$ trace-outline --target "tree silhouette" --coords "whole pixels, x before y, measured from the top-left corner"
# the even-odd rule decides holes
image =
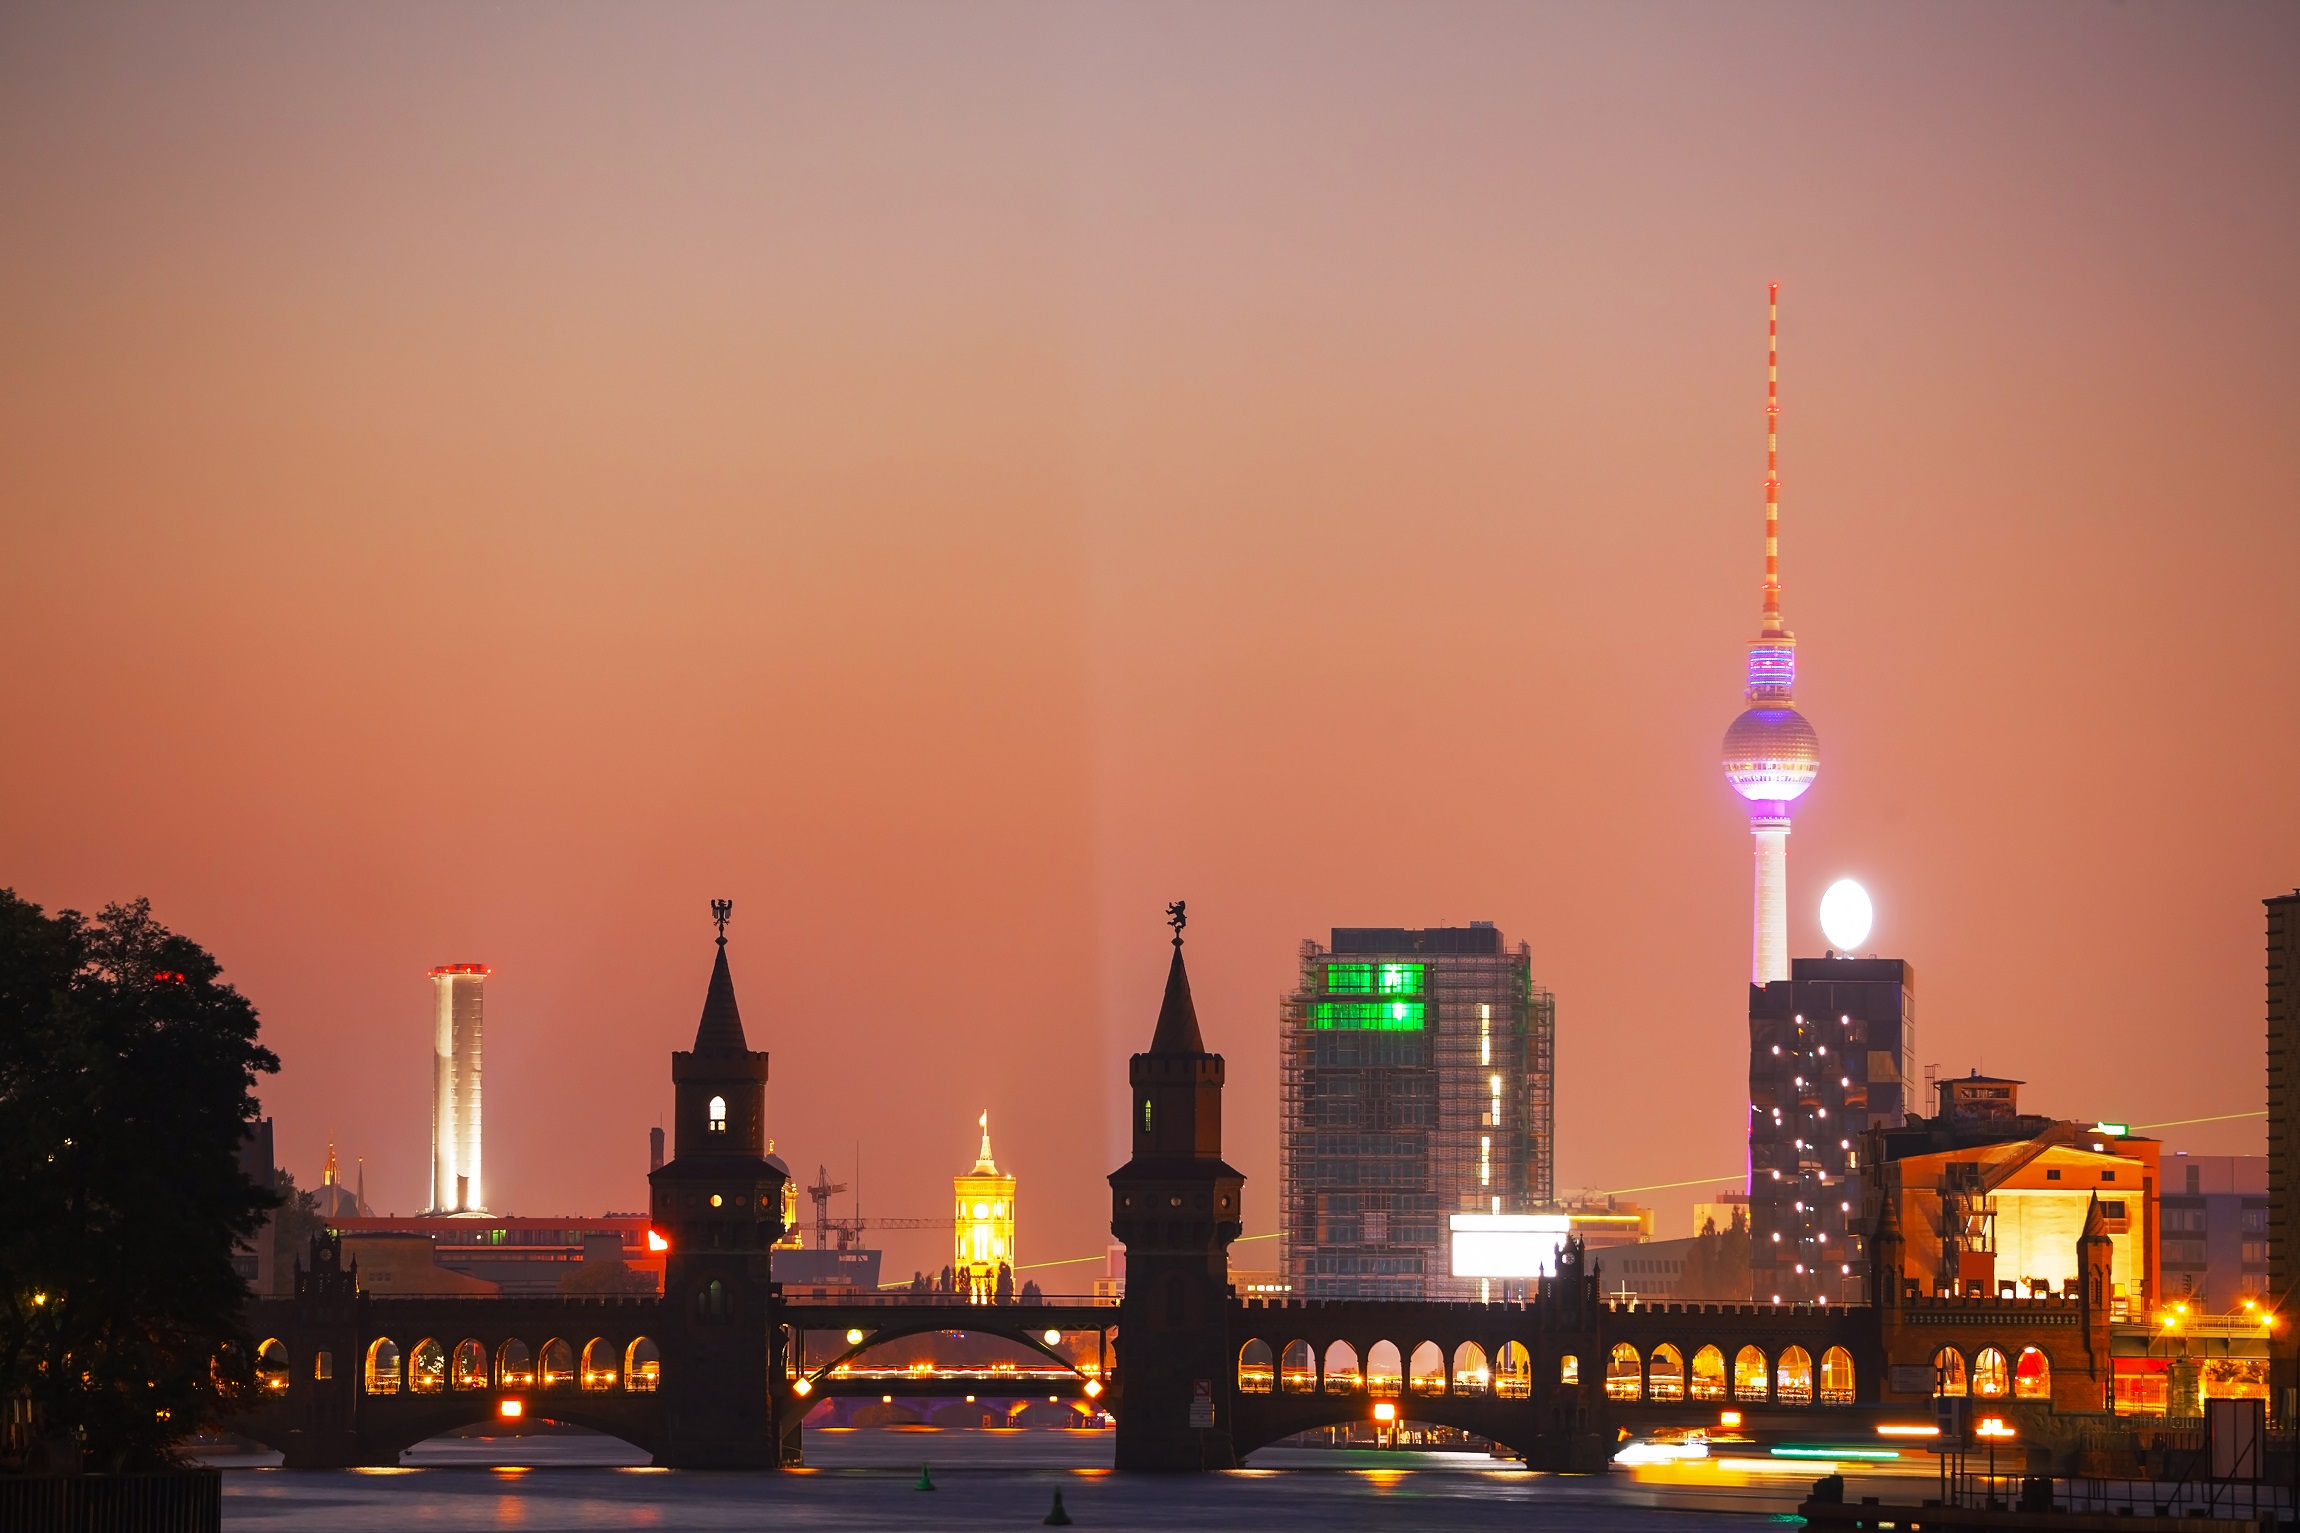
[[[277,1059],[257,1043],[258,1016],[203,949],[154,921],[147,902],[106,907],[93,921],[70,909],[51,917],[9,890],[0,890],[0,1397],[29,1401],[49,1465],[117,1470],[169,1464],[177,1442],[252,1389],[250,1345],[242,1317],[247,1288],[232,1266],[234,1243],[253,1236],[276,1199],[240,1172],[237,1152],[257,1109],[254,1076],[277,1071]]]

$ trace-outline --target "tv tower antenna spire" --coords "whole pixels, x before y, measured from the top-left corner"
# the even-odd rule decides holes
[[[1768,354],[1766,412],[1767,458],[1765,486],[1765,579],[1763,589],[1763,632],[1767,637],[1783,634],[1780,607],[1779,549],[1779,486],[1777,442],[1778,402],[1778,281],[1768,284]]]
[[[1748,647],[1744,711],[1734,720],[1725,737],[1722,762],[1729,783],[1747,803],[1755,857],[1752,983],[1759,986],[1791,978],[1787,931],[1786,841],[1791,827],[1791,803],[1808,789],[1818,770],[1818,735],[1793,705],[1797,642],[1781,621],[1779,594],[1779,485],[1777,443],[1778,283],[1768,284],[1767,444],[1765,569],[1762,632]]]

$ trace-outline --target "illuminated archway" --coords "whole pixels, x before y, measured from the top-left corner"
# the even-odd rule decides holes
[[[1971,1394],[1981,1398],[2000,1398],[2010,1393],[2011,1376],[2007,1359],[2002,1351],[1994,1347],[1986,1347],[1974,1359],[1971,1377]]]
[[[456,1391],[474,1391],[486,1389],[489,1385],[489,1361],[484,1345],[475,1339],[465,1339],[456,1346],[450,1364],[450,1385]]]
[[[615,1347],[603,1338],[594,1338],[585,1346],[581,1361],[580,1386],[583,1391],[597,1392],[613,1390],[619,1377]]]
[[[1775,1396],[1777,1403],[1798,1406],[1811,1405],[1815,1383],[1811,1355],[1802,1346],[1792,1345],[1779,1354],[1775,1376]]]
[[[659,1348],[649,1338],[641,1337],[632,1342],[626,1350],[624,1371],[626,1391],[648,1393],[654,1392],[659,1386],[661,1369]]]
[[[1825,1405],[1853,1404],[1856,1398],[1854,1364],[1850,1353],[1843,1346],[1832,1346],[1826,1350],[1821,1360],[1819,1399]]]
[[[1690,1397],[1696,1401],[1723,1401],[1728,1395],[1728,1382],[1724,1357],[1716,1345],[1705,1345],[1698,1350],[1693,1360],[1689,1388]]]
[[[1937,1352],[1934,1359],[1935,1380],[1933,1394],[1940,1397],[1964,1397],[1967,1393],[1967,1376],[1964,1358],[1954,1347],[1944,1347]]]
[[[1307,1341],[1297,1339],[1286,1344],[1281,1354],[1280,1370],[1280,1386],[1287,1393],[1312,1394],[1317,1392],[1317,1374],[1315,1353]]]
[[[438,1394],[446,1389],[446,1353],[440,1342],[432,1338],[423,1338],[410,1352],[408,1370],[408,1388],[414,1394]]]
[[[1763,1350],[1752,1344],[1743,1346],[1736,1354],[1733,1367],[1733,1391],[1736,1399],[1746,1402],[1764,1402],[1767,1398],[1767,1358]]]
[[[1649,1361],[1648,1378],[1648,1395],[1654,1402],[1673,1403],[1684,1400],[1685,1390],[1684,1362],[1681,1352],[1673,1345],[1665,1343],[1654,1349]]]
[[[1447,1385],[1444,1353],[1434,1342],[1425,1341],[1415,1347],[1408,1361],[1408,1389],[1416,1395],[1435,1396],[1445,1394]]]
[[[1369,1395],[1381,1398],[1394,1398],[1400,1394],[1403,1381],[1403,1364],[1399,1347],[1385,1338],[1376,1342],[1368,1349],[1365,1362],[1365,1387]]]
[[[291,1366],[288,1352],[283,1342],[276,1338],[270,1338],[263,1341],[257,1349],[254,1370],[258,1388],[266,1394],[283,1394],[289,1389],[291,1375]]]
[[[1272,1392],[1275,1372],[1274,1360],[1269,1344],[1257,1338],[1249,1341],[1240,1350],[1237,1372],[1237,1388],[1241,1394],[1267,1394]]]
[[[1495,1358],[1495,1394],[1501,1398],[1525,1399],[1530,1397],[1532,1390],[1532,1362],[1530,1354],[1523,1344],[1513,1340],[1504,1343]]]
[[[525,1390],[534,1387],[533,1353],[524,1341],[514,1338],[502,1343],[497,1352],[495,1377],[499,1388],[510,1390]]]
[[[1330,1394],[1357,1393],[1362,1383],[1358,1355],[1349,1342],[1337,1340],[1329,1345],[1324,1356],[1324,1392]]]
[[[574,1383],[575,1368],[573,1350],[565,1340],[553,1338],[546,1342],[540,1353],[537,1380],[538,1386],[545,1391],[567,1389]]]
[[[2015,1365],[2013,1376],[2013,1386],[2015,1397],[2025,1399],[2049,1399],[2051,1395],[2050,1366],[2045,1354],[2034,1346],[2023,1349]]]
[[[1638,1348],[1630,1343],[1616,1343],[1608,1353],[1604,1386],[1607,1398],[1614,1401],[1633,1402],[1643,1398],[1642,1364]]]
[[[378,1338],[367,1350],[363,1371],[363,1385],[365,1392],[371,1395],[390,1395],[400,1392],[402,1356],[396,1344],[386,1338]]]
[[[1491,1375],[1487,1357],[1483,1349],[1476,1342],[1464,1342],[1457,1347],[1453,1360],[1452,1392],[1457,1395],[1477,1396],[1486,1394],[1491,1387]]]

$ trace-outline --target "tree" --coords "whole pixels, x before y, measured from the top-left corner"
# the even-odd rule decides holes
[[[269,1237],[273,1243],[273,1283],[276,1296],[292,1296],[296,1263],[309,1260],[312,1238],[326,1230],[326,1221],[319,1211],[317,1192],[298,1188],[292,1173],[282,1167],[273,1172],[274,1190],[279,1203],[272,1215]]]
[[[1686,1259],[1681,1286],[1682,1295],[1690,1300],[1743,1302],[1750,1298],[1750,1247],[1748,1226],[1741,1208],[1735,1207],[1730,1230],[1719,1233],[1712,1218],[1706,1220]]]
[[[572,1265],[571,1269],[560,1281],[559,1292],[569,1295],[654,1295],[660,1291],[657,1280],[651,1273],[632,1268],[618,1259],[614,1262],[588,1261]]]
[[[155,922],[147,902],[107,907],[92,921],[70,909],[54,915],[0,889],[0,1397],[29,1400],[55,1462],[114,1470],[166,1466],[181,1438],[252,1392],[251,1340],[244,1330],[245,1285],[232,1265],[234,1245],[254,1235],[275,1198],[240,1172],[237,1151],[256,1112],[255,1075],[277,1071],[277,1058],[257,1043],[258,1015],[201,947]]]

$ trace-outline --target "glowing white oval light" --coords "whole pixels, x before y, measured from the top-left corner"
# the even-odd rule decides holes
[[[1850,879],[1840,879],[1829,887],[1821,900],[1819,915],[1824,932],[1833,946],[1840,951],[1857,949],[1868,937],[1873,923],[1873,907],[1869,897],[1861,885]]]

